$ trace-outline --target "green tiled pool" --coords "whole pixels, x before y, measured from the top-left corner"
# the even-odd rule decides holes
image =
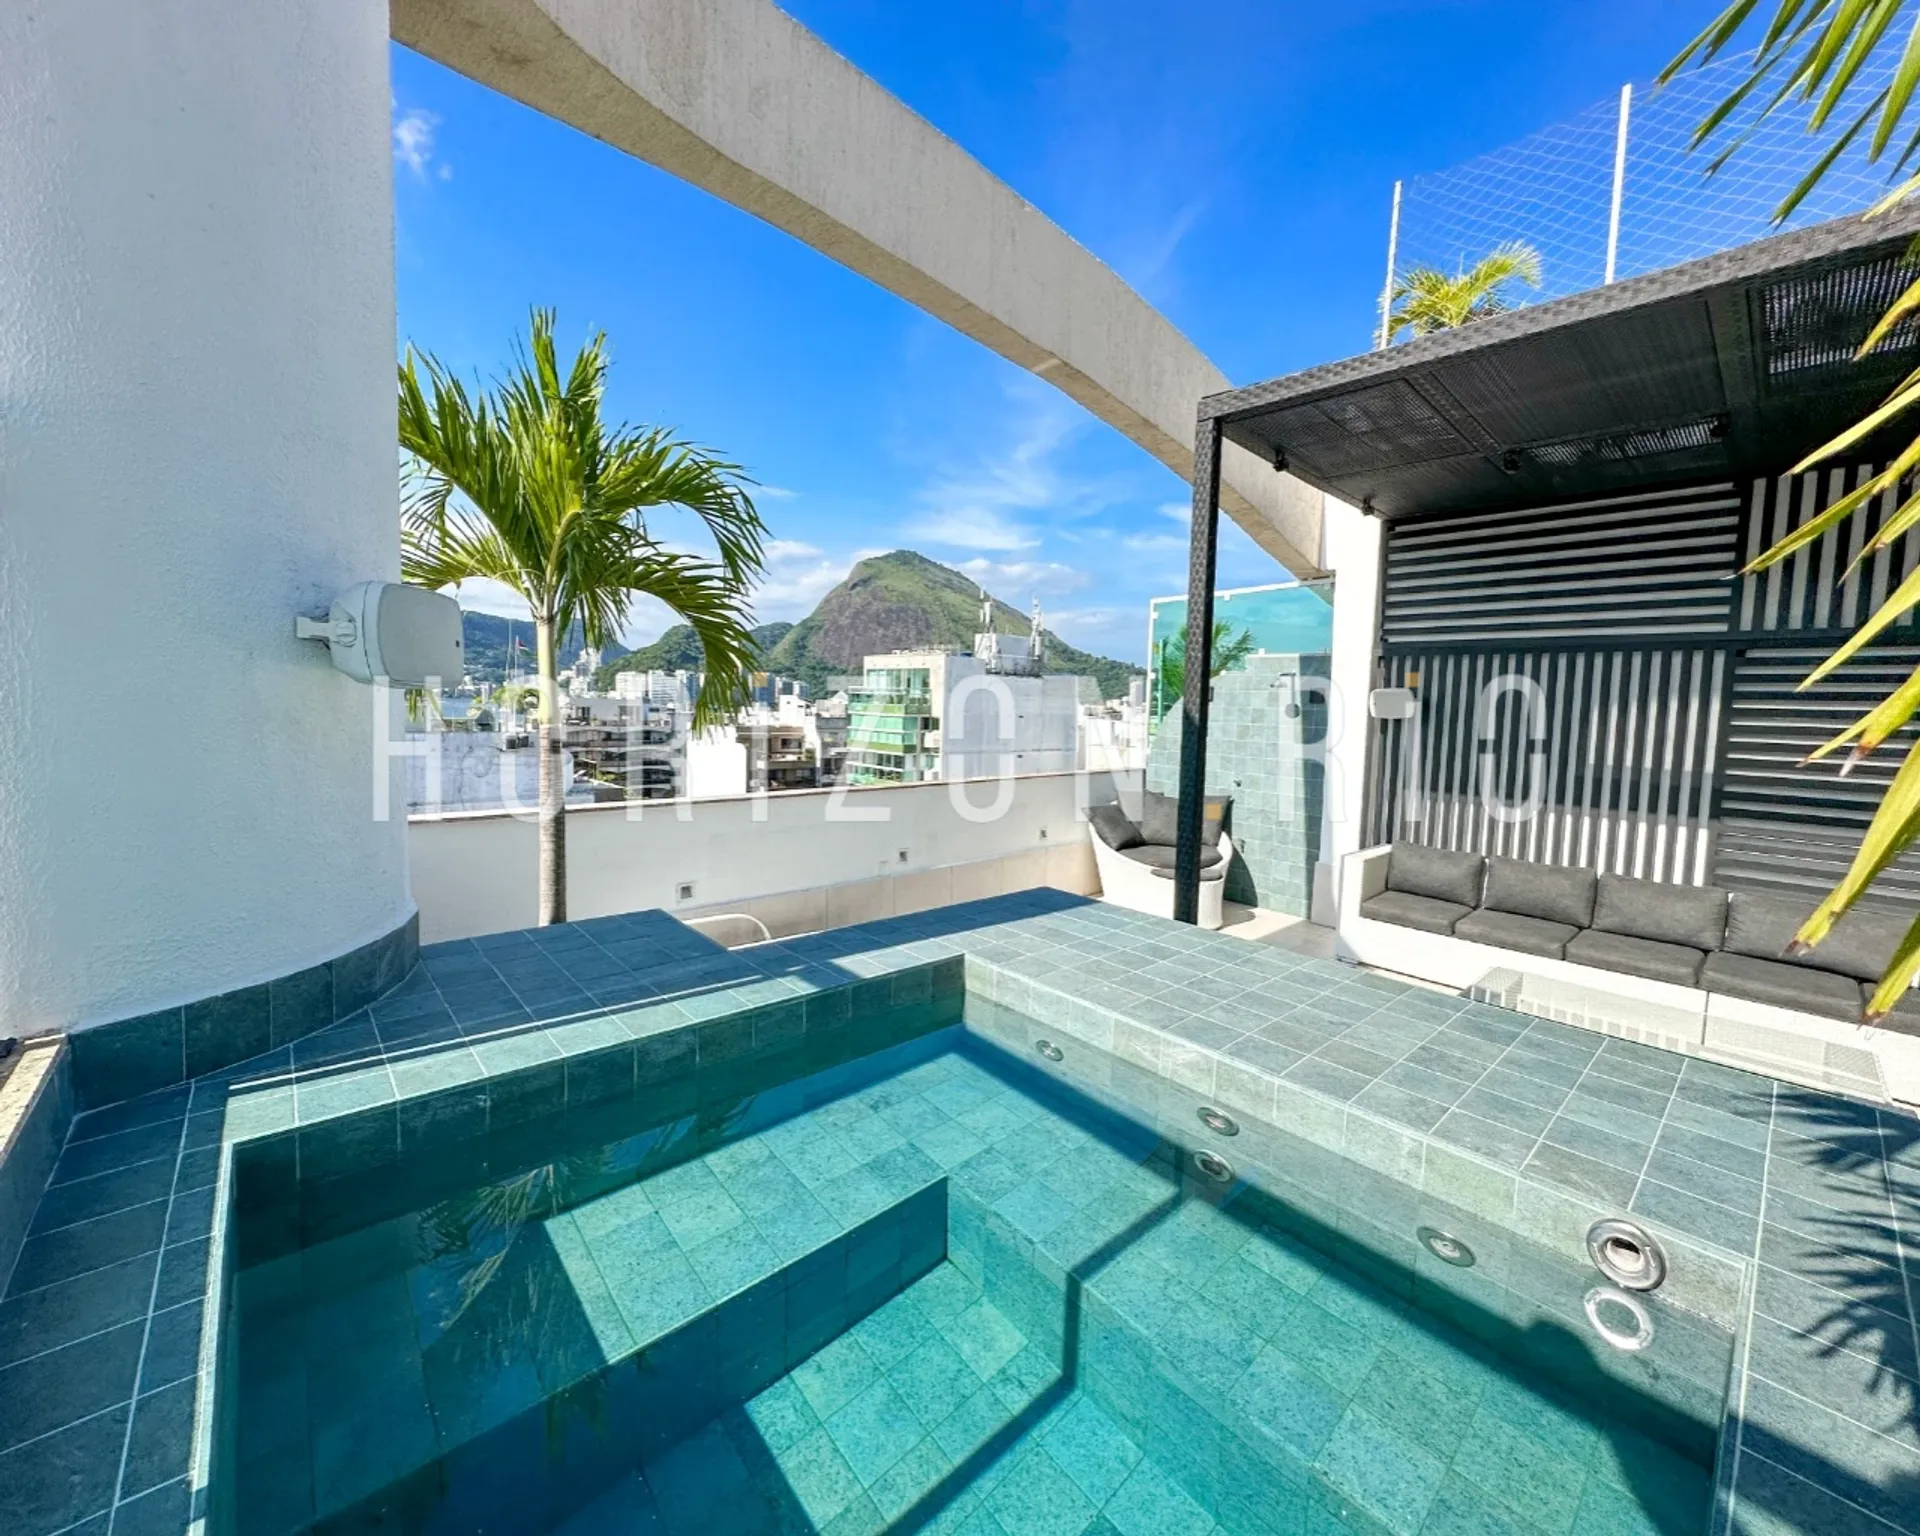
[[[300,1188],[299,1221],[242,1203],[235,1217],[234,1313],[224,1335],[220,1526],[250,1536],[307,1531],[656,1533],[951,1531],[973,1536],[1225,1535],[1705,1536],[1732,1341],[1727,1330],[1649,1298],[1652,1343],[1629,1353],[1602,1344],[1581,1311],[1594,1277],[1503,1230],[1265,1124],[1207,1130],[1177,1085],[1064,1036],[1059,1061],[1021,1048],[1036,1026],[976,1000],[961,1023],[797,1077],[743,1067],[728,1094],[680,1104],[660,1096],[533,1116],[505,1131],[421,1149],[403,1179]],[[1469,1268],[1366,1242],[1370,1228],[1443,1228],[1471,1248]],[[1202,1172],[1200,1148],[1229,1160]]]

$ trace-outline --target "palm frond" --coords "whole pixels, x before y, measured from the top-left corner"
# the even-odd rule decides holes
[[[1451,275],[1432,267],[1415,267],[1397,279],[1390,295],[1389,335],[1408,328],[1417,336],[1459,326],[1503,312],[1511,306],[1503,290],[1515,281],[1537,289],[1542,281],[1542,261],[1536,249],[1521,242],[1507,242],[1468,268]]]
[[[437,587],[481,576],[504,583],[527,601],[537,621],[560,633],[579,621],[593,645],[617,637],[638,594],[656,594],[644,583],[660,576],[681,591],[684,574],[647,530],[647,511],[675,506],[695,514],[715,541],[719,563],[702,573],[698,596],[704,612],[717,615],[724,596],[742,630],[750,617],[749,588],[763,566],[765,530],[740,467],[662,429],[609,425],[602,414],[610,360],[604,333],[591,336],[563,368],[556,342],[554,312],[536,308],[512,366],[491,390],[471,390],[433,357],[408,350],[399,375],[403,565],[408,580]]]

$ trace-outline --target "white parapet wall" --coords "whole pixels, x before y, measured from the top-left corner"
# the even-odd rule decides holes
[[[1046,884],[1085,895],[1097,889],[1084,823],[1084,807],[1113,801],[1117,790],[1109,773],[1062,773],[993,780],[800,791],[674,802],[661,801],[576,808],[567,817],[569,915],[575,919],[653,908],[694,916],[736,912],[756,917],[776,935],[837,926]],[[532,926],[535,919],[537,829],[532,819],[500,813],[451,813],[409,819],[412,876],[424,943]]]

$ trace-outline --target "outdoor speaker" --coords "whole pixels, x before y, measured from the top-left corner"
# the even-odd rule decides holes
[[[327,620],[297,619],[296,636],[326,642],[335,668],[364,683],[384,682],[399,687],[458,684],[465,675],[461,609],[452,597],[416,586],[378,581],[358,583],[333,601]]]

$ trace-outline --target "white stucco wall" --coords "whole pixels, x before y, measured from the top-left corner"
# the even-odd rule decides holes
[[[1381,523],[1329,495],[1325,498],[1323,560],[1335,577],[1325,800],[1321,862],[1316,878],[1315,921],[1332,923],[1335,879],[1342,858],[1362,845],[1367,741],[1373,726],[1367,714],[1367,700],[1373,684],[1377,648],[1380,579]]]
[[[736,909],[751,898],[859,884],[1030,853],[1083,846],[1082,807],[1115,799],[1112,775],[1067,773],[1016,778],[1003,816],[971,821],[953,807],[956,794],[983,815],[996,803],[996,784],[947,782],[790,792],[715,800],[593,807],[571,811],[567,817],[569,915],[576,919],[651,908],[682,911]],[[531,819],[498,814],[451,814],[411,819],[412,874],[424,942],[529,927],[535,919],[537,828]],[[871,905],[846,921],[891,914],[878,891],[845,893]],[[996,892],[969,887],[963,879],[956,899]],[[695,886],[691,900],[680,901],[677,888],[686,881]],[[1045,883],[1043,861],[1028,884]]]
[[[62,0],[0,6],[0,855],[0,1032],[96,1023],[283,974],[349,950],[402,922],[410,911],[403,822],[372,820],[372,695],[331,669],[320,646],[293,640],[292,622],[355,580],[397,573],[387,5],[380,0],[268,5],[253,0]],[[135,673],[148,689],[117,691]]]

